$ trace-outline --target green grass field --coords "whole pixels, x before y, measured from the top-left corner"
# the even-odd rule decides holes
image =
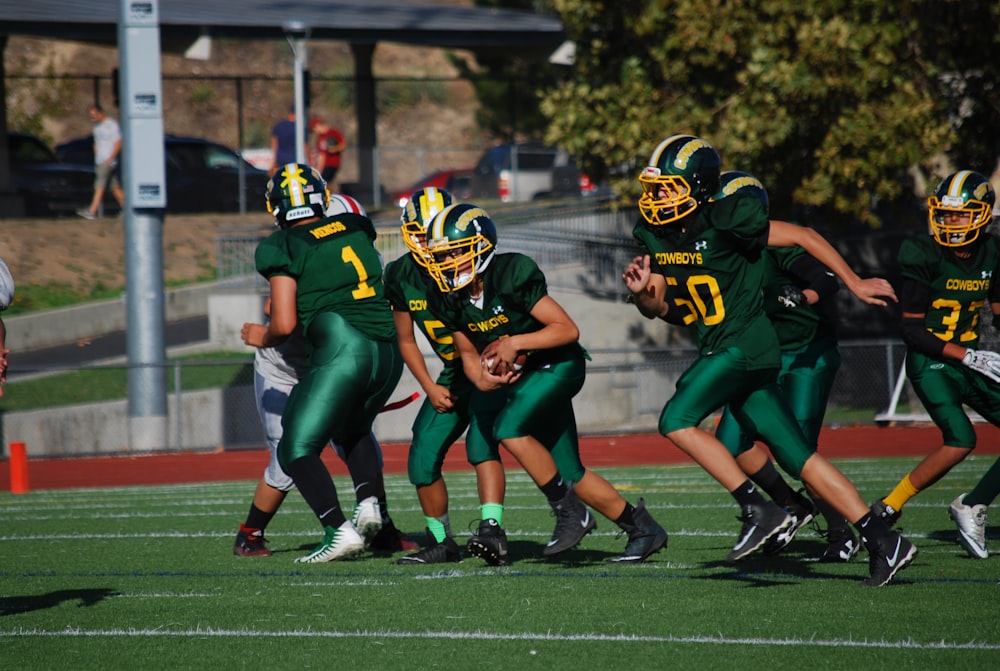
[[[268,530],[273,558],[237,558],[231,554],[232,540],[252,497],[253,482],[0,493],[0,658],[9,669],[426,669],[754,669],[930,669],[993,670],[1000,666],[1000,629],[997,625],[1000,557],[971,561],[956,543],[946,505],[976,481],[994,457],[972,457],[906,507],[901,526],[922,551],[912,567],[900,574],[897,583],[877,590],[859,586],[868,569],[866,556],[841,566],[807,561],[821,550],[821,539],[809,528],[778,558],[752,558],[734,567],[722,562],[739,530],[734,502],[697,467],[684,465],[601,470],[633,503],[642,495],[654,515],[670,532],[669,548],[642,565],[611,565],[605,561],[625,548],[615,526],[601,517],[597,531],[561,561],[544,561],[539,554],[554,525],[546,504],[522,471],[510,472],[504,523],[511,541],[512,567],[492,568],[475,559],[442,566],[399,566],[385,556],[315,565],[292,563],[319,540],[318,524],[298,495],[291,496]],[[838,461],[867,499],[888,491],[916,459]],[[455,535],[464,543],[478,519],[473,474],[447,473]],[[406,476],[387,476],[389,499],[397,525],[422,539],[423,520]],[[349,481],[336,479],[341,493],[350,493]],[[1000,551],[995,525],[990,531],[992,545]]]

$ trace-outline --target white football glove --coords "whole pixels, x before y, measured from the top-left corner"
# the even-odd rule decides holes
[[[991,351],[966,349],[968,350],[961,362],[966,366],[990,379],[994,382],[1000,383],[1000,354]]]

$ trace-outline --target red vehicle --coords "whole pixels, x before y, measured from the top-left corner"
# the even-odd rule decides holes
[[[455,199],[460,201],[467,200],[471,197],[471,189],[472,171],[471,167],[461,169],[444,169],[436,171],[426,176],[406,189],[391,194],[391,201],[401,208],[405,206],[411,194],[418,190],[429,187],[437,187],[450,192]]]

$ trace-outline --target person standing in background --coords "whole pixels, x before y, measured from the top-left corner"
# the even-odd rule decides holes
[[[93,130],[95,171],[94,194],[89,207],[77,210],[78,215],[89,220],[95,220],[107,188],[110,188],[120,207],[124,209],[124,193],[117,173],[119,156],[122,148],[122,137],[119,125],[116,120],[106,115],[100,105],[94,103],[88,111],[94,125]]]
[[[287,117],[279,121],[273,126],[271,136],[271,144],[273,160],[270,171],[272,175],[281,166],[292,163],[296,163],[298,159],[296,155],[296,116],[294,106],[288,109]],[[308,147],[304,146],[303,160],[308,162]]]
[[[320,172],[332,192],[338,191],[335,180],[341,164],[341,155],[348,145],[342,133],[338,128],[328,125],[320,117],[313,117],[310,121],[310,130],[315,133],[314,154],[313,164]]]

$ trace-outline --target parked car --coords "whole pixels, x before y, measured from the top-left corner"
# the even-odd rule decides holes
[[[263,210],[268,172],[255,167],[244,159],[236,152],[221,144],[200,138],[166,135],[165,140],[167,213],[239,212],[239,168],[243,165],[247,211],[254,212]],[[93,143],[91,137],[83,137],[56,146],[56,155],[65,163],[93,164]]]
[[[61,214],[73,214],[79,208],[88,206],[92,198],[95,176],[93,164],[74,165],[60,161],[51,148],[35,135],[23,132],[8,132],[7,136],[9,149],[11,189],[23,197],[26,216],[53,216]],[[114,202],[109,193],[110,203]]]
[[[459,200],[468,200],[471,196],[472,168],[446,169],[438,170],[426,176],[406,189],[391,194],[391,201],[401,208],[405,206],[412,193],[418,190],[429,187],[435,187],[446,190]]]
[[[474,198],[498,198],[504,202],[521,202],[554,197],[580,197],[589,186],[589,181],[581,174],[572,156],[562,149],[531,143],[504,143],[488,149],[478,161],[473,173],[472,194]]]

